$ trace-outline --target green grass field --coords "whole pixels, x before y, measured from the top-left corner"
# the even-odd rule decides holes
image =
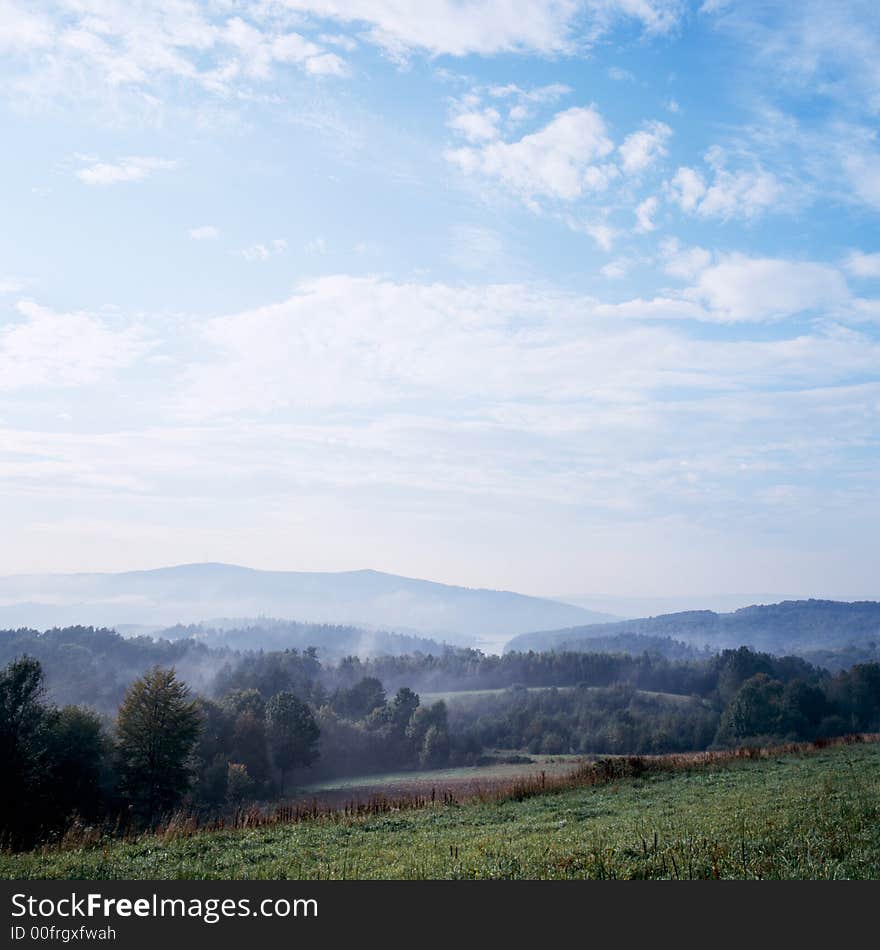
[[[106,841],[87,846],[17,855],[0,855],[0,876],[18,878],[226,878],[231,879],[418,878],[880,878],[880,744],[863,743],[753,760],[746,759],[670,772],[646,773],[642,778],[542,794],[522,800],[435,806],[357,818],[336,818],[178,836],[146,836],[134,841]]]

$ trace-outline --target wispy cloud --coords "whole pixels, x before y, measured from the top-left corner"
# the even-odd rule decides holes
[[[73,5],[62,0],[47,0],[39,12],[11,0],[2,0],[0,7],[0,46],[15,55],[5,89],[18,102],[43,105],[119,97],[131,93],[131,103],[143,105],[162,91],[167,82],[179,83],[181,88],[224,96],[247,94],[250,88],[272,79],[277,70],[292,67],[314,77],[345,77],[351,70],[341,54],[327,49],[327,45],[290,29],[279,7],[252,4],[235,16],[235,8],[224,4],[145,0],[134,5],[123,0],[84,0]],[[45,55],[36,58],[25,54],[38,49]]]
[[[880,253],[866,253],[859,251],[854,251],[849,254],[844,262],[844,266],[848,273],[858,278],[864,278],[869,279],[880,278]]]
[[[220,234],[219,229],[212,225],[205,225],[196,227],[190,229],[188,233],[190,238],[197,241],[214,240],[218,238]]]
[[[275,239],[267,243],[258,243],[242,249],[238,252],[241,257],[249,263],[265,261],[286,251],[288,245],[286,240],[282,239]]]
[[[672,130],[664,123],[657,121],[651,121],[642,129],[627,136],[619,147],[622,170],[628,174],[638,174],[646,170],[658,160],[667,154],[666,144],[672,134]]]
[[[76,171],[76,177],[86,185],[95,186],[142,182],[158,171],[173,169],[177,165],[177,161],[154,157],[132,156],[113,162],[96,162]]]
[[[638,204],[635,210],[636,222],[636,231],[640,233],[646,233],[655,230],[656,226],[654,220],[654,216],[657,212],[659,205],[658,199],[653,195]]]
[[[84,312],[58,313],[30,301],[21,301],[16,308],[20,318],[0,329],[0,389],[71,387],[91,383],[103,375],[129,366],[149,349],[151,344],[143,331],[136,327],[125,326],[116,328],[96,315]]]
[[[287,6],[313,15],[366,26],[364,38],[400,60],[416,51],[424,51],[433,55],[450,54],[456,56],[475,54],[489,55],[508,52],[550,54],[571,51],[579,45],[593,42],[622,22],[636,22],[646,33],[662,34],[676,27],[683,12],[681,0],[511,0],[467,0],[463,3],[452,3],[448,0],[424,0],[416,6],[377,0],[285,0]]]
[[[753,219],[767,213],[789,210],[792,205],[792,197],[777,176],[758,165],[753,168],[730,170],[726,167],[727,156],[720,147],[715,147],[706,154],[707,174],[695,167],[681,166],[667,185],[671,200],[685,212],[708,218],[728,219],[735,218]]]

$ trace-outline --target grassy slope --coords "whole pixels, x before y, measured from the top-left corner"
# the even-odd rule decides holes
[[[880,878],[880,744],[839,746],[816,752],[648,776],[642,779],[542,795],[520,801],[447,805],[355,819],[324,820],[166,839],[151,837],[81,849],[0,857],[0,877],[75,878],[502,878],[673,878],[677,877],[844,878]]]

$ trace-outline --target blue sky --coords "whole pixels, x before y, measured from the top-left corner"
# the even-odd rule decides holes
[[[451,582],[551,595],[678,596],[770,592],[794,596],[876,597],[880,396],[880,140],[880,13],[874,3],[647,0],[420,0],[127,0],[0,0],[0,517],[5,528],[0,572],[130,569],[205,559],[298,570],[378,569]]]

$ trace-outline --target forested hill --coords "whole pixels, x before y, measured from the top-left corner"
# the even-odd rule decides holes
[[[880,601],[844,602],[813,599],[747,607],[728,613],[717,613],[707,610],[681,612],[634,620],[533,632],[516,636],[506,644],[506,651],[592,650],[592,640],[624,635],[633,636],[669,637],[695,646],[716,649],[745,645],[776,654],[818,651],[880,642]]]
[[[305,623],[267,618],[221,619],[203,624],[176,625],[151,632],[154,639],[171,641],[194,640],[213,649],[228,649],[238,651],[265,651],[314,648],[321,659],[335,661],[350,656],[365,658],[381,655],[396,655],[416,653],[442,654],[447,647],[444,643],[434,639],[395,632],[344,625]]]

